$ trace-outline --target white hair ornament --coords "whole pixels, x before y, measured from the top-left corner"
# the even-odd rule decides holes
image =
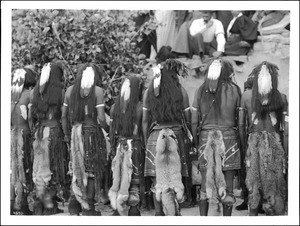
[[[154,76],[153,84],[154,88],[154,93],[156,97],[159,96],[160,89],[161,77],[161,64],[158,64],[158,65],[152,68]]]

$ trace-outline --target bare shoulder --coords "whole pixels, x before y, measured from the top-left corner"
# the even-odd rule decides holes
[[[110,112],[110,117],[112,118],[114,110],[115,105],[114,103],[111,107]]]
[[[244,101],[251,100],[252,94],[252,90],[246,90],[242,95],[242,101]]]
[[[182,93],[184,98],[188,97],[188,95],[186,90],[182,85],[181,87]]]
[[[97,86],[95,86],[95,92],[96,96],[102,95],[103,96],[104,95],[104,91],[101,87]]]
[[[287,104],[289,102],[287,100],[287,96],[285,94],[281,93],[281,96],[284,103]]]

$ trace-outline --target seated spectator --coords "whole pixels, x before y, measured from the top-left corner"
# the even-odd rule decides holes
[[[137,47],[141,48],[140,49],[140,54],[143,54],[147,57],[145,58],[150,58],[151,52],[151,46],[153,46],[154,50],[157,51],[156,40],[157,42],[156,31],[154,30],[152,30],[150,34],[146,35],[147,34],[143,33],[141,41],[137,43]],[[142,12],[138,12],[137,16],[133,18],[133,20],[135,23],[135,27],[138,29],[149,20],[151,15],[155,15],[153,11],[148,12],[140,11]]]
[[[182,57],[180,56],[186,57],[193,58],[191,57],[195,54],[197,54],[193,52],[193,49],[191,43],[190,44],[191,37],[189,33],[189,28],[192,22],[196,19],[200,18],[200,17],[199,13],[198,15],[191,11],[187,11],[189,12],[186,12],[186,15],[182,24],[179,27],[179,23],[178,26],[179,28],[178,33],[175,39],[174,45],[172,49],[173,53],[174,53],[178,56],[176,57]]]
[[[225,54],[228,55],[236,56],[243,55],[247,55],[247,54],[256,40],[257,38],[257,26],[250,18],[246,16],[240,11],[232,11],[233,18],[229,24],[227,30],[227,41],[225,47]]]
[[[217,57],[222,55],[224,51],[225,43],[226,42],[222,23],[218,20],[213,18],[213,11],[203,11],[203,18],[199,19],[193,21],[189,29],[190,32],[192,44],[201,58],[206,55]]]

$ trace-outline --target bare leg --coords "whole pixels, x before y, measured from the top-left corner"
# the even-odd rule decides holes
[[[200,199],[199,206],[200,216],[207,216],[208,214],[209,205],[208,200],[206,194],[206,170],[205,172],[201,172],[202,179],[201,186],[200,195]]]

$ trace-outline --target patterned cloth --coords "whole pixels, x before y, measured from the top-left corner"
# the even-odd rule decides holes
[[[149,176],[154,177],[156,176],[155,163],[156,148],[156,144],[160,130],[163,128],[159,126],[155,126],[152,131],[148,139],[147,143],[145,161],[145,166],[144,175],[145,177]],[[178,143],[179,150],[179,154],[181,159],[181,171],[182,177],[189,177],[189,159],[188,150],[186,139],[187,139],[181,126],[175,126],[169,128],[172,129],[176,136]]]
[[[223,171],[232,170],[236,170],[241,168],[241,161],[239,145],[237,139],[237,131],[236,131],[232,129],[227,129],[229,130],[222,130],[223,139],[225,146],[225,153],[226,157],[225,160],[225,164],[223,167]],[[200,135],[199,142],[198,156],[199,162],[199,167],[201,172],[206,171],[207,162],[204,157],[204,151],[206,146],[208,134],[210,130],[202,130]]]

